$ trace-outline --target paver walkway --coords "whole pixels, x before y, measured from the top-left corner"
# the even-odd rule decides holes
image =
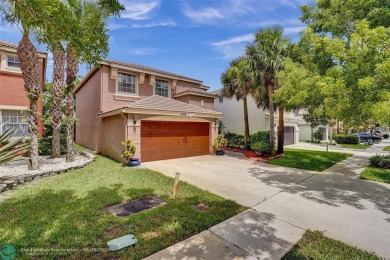
[[[390,145],[389,140],[366,150],[355,152],[354,156],[328,169],[323,173],[319,173],[258,163],[252,163],[245,160],[216,157],[188,158],[148,163],[143,165],[171,176],[177,171],[181,172],[184,180],[252,208],[197,235],[159,252],[147,259],[225,259],[240,258],[279,259],[298,241],[306,229],[325,231],[326,235],[377,253],[382,257],[390,258],[390,185],[358,179],[358,175],[368,163],[368,158],[376,153],[382,153],[383,146]]]

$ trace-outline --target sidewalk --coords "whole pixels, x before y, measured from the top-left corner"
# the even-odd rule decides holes
[[[362,151],[355,151],[353,156],[333,166],[322,173],[316,174],[305,173],[305,177],[299,179],[291,177],[300,170],[289,168],[282,168],[285,172],[274,172],[275,169],[264,164],[257,164],[262,169],[255,172],[253,167],[244,172],[262,183],[255,185],[264,189],[282,188],[271,196],[255,198],[251,195],[251,201],[256,200],[260,201],[248,210],[212,227],[208,230],[189,238],[146,258],[147,259],[280,259],[299,240],[306,229],[325,231],[325,235],[376,253],[383,257],[390,258],[390,241],[388,237],[390,230],[389,220],[390,212],[390,185],[362,180],[357,177],[368,163],[368,158],[378,153],[389,153],[381,151],[385,145],[390,145],[390,141],[386,140],[381,143]],[[224,191],[224,183],[220,182],[215,189],[210,186],[209,190],[231,199],[238,197],[234,193],[230,194]],[[185,167],[192,167],[187,163]],[[241,199],[244,203],[248,199]],[[198,176],[194,174],[192,178]]]

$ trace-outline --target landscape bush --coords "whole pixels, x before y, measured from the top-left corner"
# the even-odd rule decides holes
[[[389,134],[384,134],[383,137],[384,139],[388,139],[389,138]]]
[[[263,142],[268,143],[269,146],[270,140],[270,132],[268,131],[259,131],[255,133],[253,133],[250,137],[251,143],[254,144],[258,142]]]
[[[228,131],[228,132],[224,134],[224,138],[225,137],[227,141],[227,145],[230,146],[240,146],[241,144],[245,144],[245,139],[244,135],[231,132]]]
[[[369,159],[369,165],[372,167],[384,169],[390,169],[390,155],[375,155]]]
[[[261,154],[269,154],[270,152],[270,146],[268,141],[268,143],[266,142],[260,142],[262,141],[254,143],[252,145],[252,149]]]
[[[320,143],[320,142],[323,138],[323,133],[319,130],[315,131],[312,135],[312,139],[313,137],[314,142],[319,143]]]
[[[39,155],[43,156],[52,154],[52,137],[50,136],[46,136],[48,137],[39,138],[38,143],[38,149]],[[60,154],[65,154],[66,152],[66,135],[61,134],[60,139]]]
[[[359,144],[359,138],[358,136],[348,135],[335,135],[333,139],[334,139],[337,144]]]

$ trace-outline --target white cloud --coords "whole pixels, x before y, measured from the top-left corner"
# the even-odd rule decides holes
[[[144,28],[157,27],[161,27],[165,26],[169,27],[173,27],[177,25],[175,22],[171,21],[165,21],[163,22],[157,22],[142,24],[132,24],[131,27],[134,28]]]
[[[245,46],[249,43],[254,40],[254,35],[252,34],[245,34],[243,35],[238,36],[225,40],[211,43],[211,45],[215,47],[215,49],[223,54],[223,58],[228,60],[233,59],[239,56],[244,54],[245,50]]]
[[[243,35],[231,38],[226,40],[215,42],[212,43],[212,45],[217,46],[224,46],[228,45],[241,43],[246,42],[250,42],[254,39],[254,35],[252,34],[247,34]]]
[[[140,0],[128,0],[123,3],[126,9],[126,10],[121,13],[121,18],[126,18],[134,20],[144,20],[149,19],[152,11],[159,5],[160,1],[158,0],[148,0],[144,1]]]
[[[129,54],[132,55],[150,55],[156,53],[157,50],[152,48],[140,48],[138,49],[133,49],[129,51]]]
[[[284,34],[287,35],[296,34],[306,29],[306,26],[294,26],[296,27],[292,27],[284,28]]]
[[[214,8],[209,7],[196,10],[192,9],[189,5],[185,5],[183,9],[183,12],[185,16],[186,16],[195,22],[200,23],[207,23],[211,22],[215,20],[220,20],[225,18],[220,11]]]

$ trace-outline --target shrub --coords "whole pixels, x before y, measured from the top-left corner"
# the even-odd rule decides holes
[[[221,148],[227,145],[227,140],[224,136],[223,134],[219,135],[214,139],[213,145],[214,149],[218,150],[223,149]]]
[[[124,148],[123,148],[121,156],[122,157],[126,160],[126,163],[128,163],[133,157],[135,153],[136,149],[135,143],[133,139],[128,139],[123,142],[121,142]]]
[[[375,155],[369,159],[369,164],[371,167],[387,169],[390,169],[390,155]]]
[[[269,153],[270,153],[270,146],[268,141],[268,143],[264,142],[257,142],[252,144],[252,149],[253,149],[257,152],[262,154]]]
[[[323,138],[323,133],[319,130],[315,131],[312,135],[312,137],[314,141],[319,143]]]
[[[12,161],[24,159],[18,156],[24,153],[25,153],[30,146],[28,142],[27,142],[22,138],[17,139],[13,141],[10,141],[11,136],[14,130],[8,129],[3,132],[0,136],[0,164],[1,164]],[[0,127],[2,127],[1,123]]]
[[[383,137],[384,139],[388,139],[389,138],[389,134],[384,134]]]
[[[359,138],[358,136],[348,135],[335,135],[333,139],[335,140],[337,144],[359,144]]]
[[[254,144],[258,142],[270,143],[270,132],[268,131],[259,131],[251,135],[250,140],[252,144]]]
[[[232,146],[240,146],[240,145],[243,141],[243,139],[245,144],[245,139],[244,135],[230,132],[228,130],[228,132],[224,134],[224,138],[225,137],[227,141],[227,145]]]
[[[39,138],[38,143],[38,149],[39,155],[43,155],[41,156],[47,155],[51,155],[52,153],[52,136],[46,136],[48,137]],[[65,154],[66,152],[66,135],[62,134],[61,133],[60,140],[60,154]]]
[[[53,132],[53,130],[51,124],[45,124],[44,127],[45,131],[44,129],[44,137],[51,137]],[[66,126],[65,124],[61,124],[60,130],[60,134],[66,136]]]

